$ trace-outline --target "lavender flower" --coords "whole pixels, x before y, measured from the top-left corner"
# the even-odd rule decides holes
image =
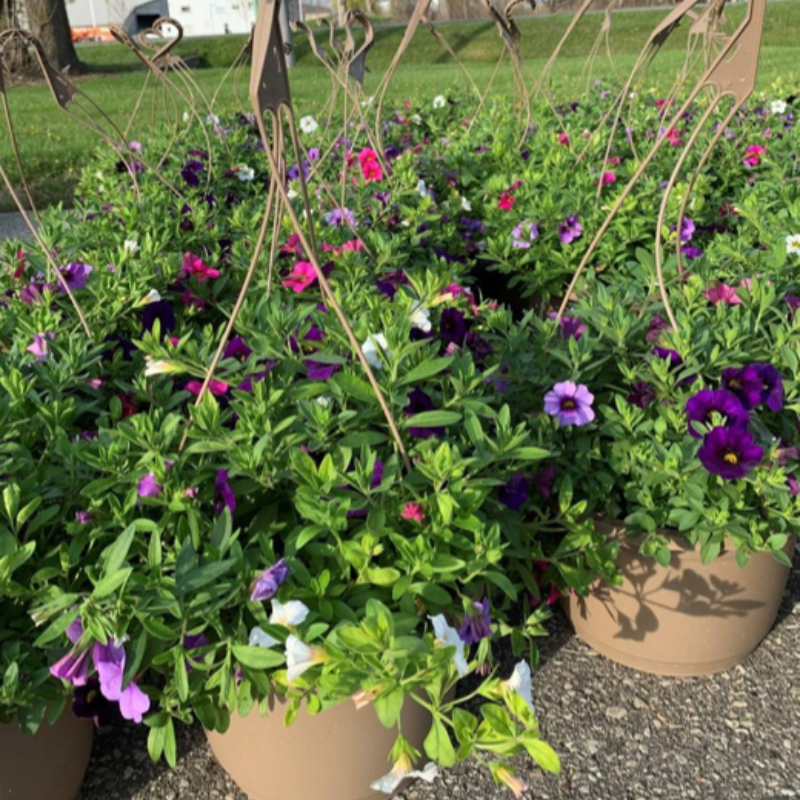
[[[573,215],[566,218],[563,223],[559,225],[558,232],[560,241],[564,244],[569,244],[582,236],[583,229],[581,224],[577,215]]]
[[[269,599],[276,595],[280,587],[289,576],[289,569],[284,559],[282,558],[272,566],[263,571],[253,583],[251,587],[251,594],[250,601],[257,602]]]
[[[471,645],[479,643],[483,639],[491,637],[492,633],[491,628],[490,601],[488,597],[481,601],[473,601],[474,613],[467,613],[458,631],[459,638],[467,645]]]
[[[533,241],[537,239],[539,235],[539,223],[531,222],[526,221],[519,224],[512,230],[512,247],[519,249],[529,249]]]
[[[581,384],[577,385],[569,380],[554,385],[553,389],[545,395],[545,412],[558,418],[560,427],[571,425],[582,426],[588,424],[594,420],[595,414],[592,408],[594,397],[587,387]]]

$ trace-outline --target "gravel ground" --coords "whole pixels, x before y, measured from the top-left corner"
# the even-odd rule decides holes
[[[521,760],[519,769],[531,788],[530,796],[542,800],[649,800],[771,800],[800,797],[800,613],[800,561],[798,557],[775,628],[756,653],[741,666],[713,677],[682,680],[640,674],[604,659],[577,640],[559,611],[553,621],[551,637],[542,644],[542,665],[534,680],[535,700],[545,736],[562,757],[563,771],[559,776],[544,775]],[[97,736],[81,800],[248,800],[213,760],[200,728],[179,730],[179,764],[175,771],[151,763],[146,751],[146,729],[120,726]],[[442,775],[432,785],[412,784],[399,800],[508,800],[510,793],[494,786],[486,771],[471,761]]]
[[[19,212],[8,212],[4,213],[0,213],[0,240],[7,238],[21,238],[27,240],[31,238],[30,232],[22,216]]]

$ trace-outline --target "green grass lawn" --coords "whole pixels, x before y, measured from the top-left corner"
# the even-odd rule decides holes
[[[99,139],[56,106],[44,86],[34,85],[10,89],[9,97],[26,172],[38,205],[68,198],[81,168]],[[88,45],[80,47],[81,58],[99,73],[80,80],[80,86],[116,124],[123,128],[143,83],[145,74],[137,68],[136,58],[124,47],[116,45]],[[443,92],[459,80],[459,73],[450,58],[425,29],[420,29],[393,80],[391,97],[427,98]],[[800,49],[795,40],[800,26],[800,0],[769,3],[758,85],[765,88],[780,77],[790,85],[800,84]],[[440,29],[466,65],[479,86],[487,85],[502,47],[492,22],[443,24]],[[584,90],[581,75],[587,54],[599,29],[603,15],[588,14],[566,45],[553,74],[553,91],[566,98]],[[623,75],[630,70],[643,44],[664,10],[615,13],[612,24],[611,44],[615,68]],[[199,56],[205,67],[194,71],[196,81],[210,96],[243,44],[241,36],[190,39],[180,44],[181,54]],[[300,37],[295,40],[298,65],[290,75],[296,114],[314,113],[326,101],[329,82]],[[570,20],[566,14],[520,19],[526,65],[532,75],[536,77]],[[650,72],[647,85],[664,89],[670,85],[682,63],[686,32],[679,29],[665,45]],[[395,26],[376,29],[376,43],[367,60],[371,68],[365,89],[367,95],[374,89],[397,48],[404,29]],[[141,115],[142,123],[131,129],[130,138],[145,138],[151,114],[148,110]],[[495,83],[496,92],[505,93],[511,90],[511,71],[505,68]],[[230,83],[218,104],[221,110],[237,108]],[[6,135],[0,141],[1,162],[14,174]],[[738,24],[744,12],[744,4],[727,9],[728,27]],[[600,57],[595,70],[599,77],[611,75],[609,60]],[[0,210],[12,208],[9,195],[0,191]]]

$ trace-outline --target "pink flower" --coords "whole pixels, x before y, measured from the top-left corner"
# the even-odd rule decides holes
[[[209,384],[208,391],[214,396],[223,396],[228,392],[230,387],[226,382],[212,379]],[[203,382],[198,380],[192,380],[187,382],[186,389],[195,396],[199,395],[202,388]]]
[[[363,178],[367,182],[377,182],[382,180],[384,176],[382,167],[378,159],[375,151],[370,148],[364,148],[358,155],[358,160],[360,164]]]
[[[516,200],[509,192],[504,192],[500,197],[498,203],[498,209],[506,211],[511,210],[516,201]]]
[[[423,522],[425,517],[422,505],[415,503],[408,503],[403,509],[400,515],[400,518],[417,522]]]
[[[211,268],[203,262],[199,256],[191,253],[185,253],[183,260],[183,264],[182,273],[186,276],[192,276],[197,278],[198,282],[205,282],[206,280],[219,278],[221,274],[219,270]]]
[[[680,137],[680,133],[673,126],[666,131],[666,137],[672,147],[678,147],[682,145],[682,141]]]
[[[570,147],[570,140],[569,136],[566,132],[562,131],[557,134],[558,143],[566,147]]]
[[[618,166],[621,162],[621,158],[618,156],[609,156],[606,161],[607,166],[611,167]]]
[[[765,146],[757,145],[749,145],[745,152],[745,157],[742,162],[749,167],[756,167],[760,162],[760,157],[767,152],[767,148]]]
[[[704,294],[712,304],[717,305],[724,303],[728,305],[740,305],[742,301],[737,294],[737,288],[723,283],[706,290]]]
[[[616,182],[616,174],[612,171],[603,172],[601,177],[599,180],[599,185],[602,186],[613,184]]]
[[[298,261],[287,279],[282,280],[282,285],[287,288],[291,288],[296,293],[300,293],[317,281],[317,277],[313,266],[310,262],[302,261]]]

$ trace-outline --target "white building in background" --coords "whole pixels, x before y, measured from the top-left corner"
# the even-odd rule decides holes
[[[67,0],[67,11],[72,28],[104,28],[113,23],[121,26],[131,35],[148,28],[160,17],[174,17],[183,25],[185,36],[201,36],[249,33],[255,21],[253,0],[151,0],[144,2],[133,0]]]

